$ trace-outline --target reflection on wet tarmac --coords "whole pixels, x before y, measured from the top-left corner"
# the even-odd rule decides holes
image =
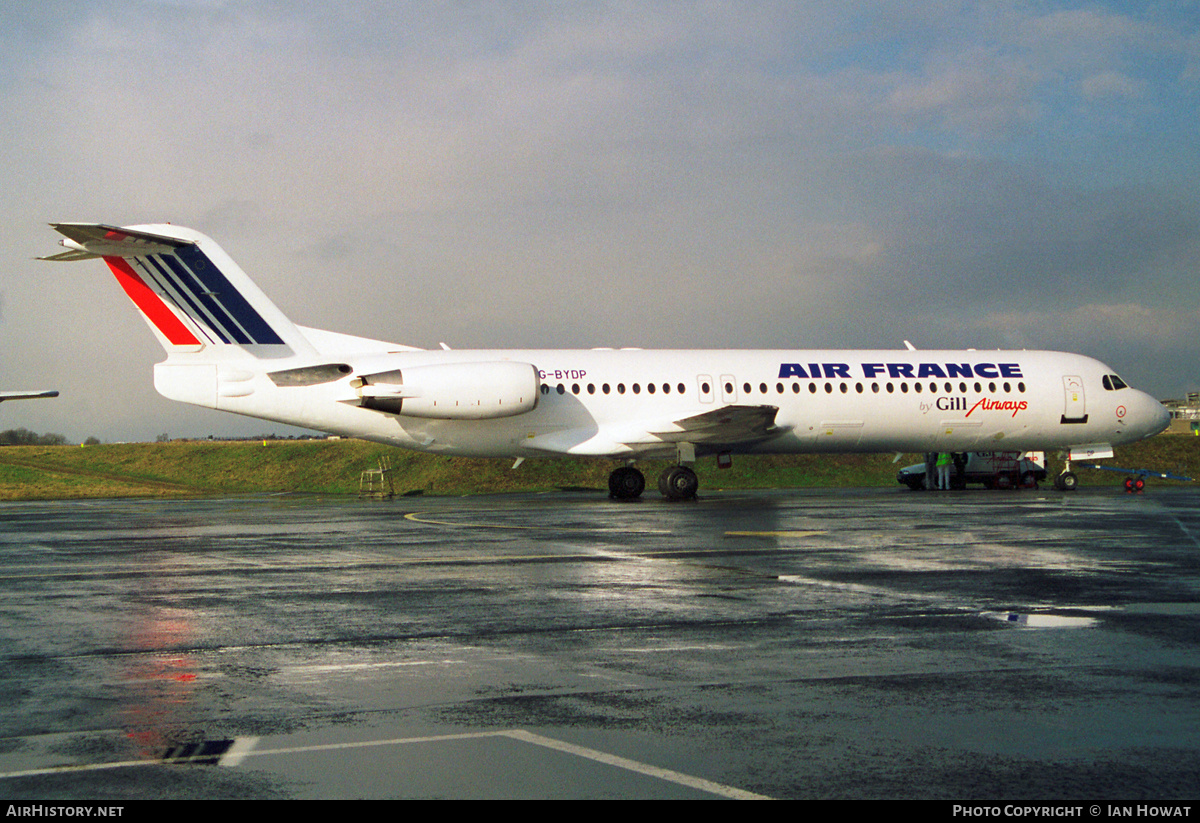
[[[872,491],[710,494],[693,505],[620,504],[576,494],[370,501],[285,497],[203,501],[119,501],[0,504],[0,696],[0,793],[9,798],[270,797],[898,797],[1017,800],[1191,797],[1200,765],[1200,569],[1200,497],[1183,488],[1127,497],[1110,491],[973,493],[938,498]]]

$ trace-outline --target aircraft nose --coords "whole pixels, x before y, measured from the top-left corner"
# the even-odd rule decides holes
[[[1164,430],[1170,425],[1171,417],[1169,410],[1156,400],[1158,419],[1156,424],[1158,433]]]
[[[1139,402],[1140,419],[1144,421],[1145,432],[1144,436],[1149,437],[1166,429],[1170,424],[1171,417],[1169,412],[1163,405],[1150,395],[1139,391]]]

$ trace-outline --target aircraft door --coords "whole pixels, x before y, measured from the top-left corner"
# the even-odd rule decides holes
[[[732,375],[721,375],[720,382],[721,386],[721,398],[723,403],[737,403],[737,385],[736,378]]]
[[[1079,376],[1064,376],[1064,410],[1061,421],[1063,424],[1086,423],[1088,418],[1086,407],[1086,399],[1083,379]]]

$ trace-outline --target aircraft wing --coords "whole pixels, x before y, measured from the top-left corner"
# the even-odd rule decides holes
[[[56,390],[44,390],[40,391],[0,391],[0,401],[15,399],[28,399],[57,397],[60,393]]]
[[[767,405],[752,406],[734,405],[715,409],[675,421],[660,430],[650,430],[650,434],[666,442],[691,442],[697,444],[737,445],[767,439],[785,433],[785,429],[774,426],[778,407]]]
[[[524,447],[549,453],[616,457],[633,455],[646,456],[674,454],[676,443],[691,443],[710,452],[770,439],[785,433],[790,429],[775,426],[776,406],[745,406],[735,405],[720,408],[672,421],[631,422],[585,429],[567,429],[540,434],[524,441]]]

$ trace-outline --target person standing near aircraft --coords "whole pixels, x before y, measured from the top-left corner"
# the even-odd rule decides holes
[[[950,468],[952,464],[952,456],[948,453],[938,453],[936,463],[938,480],[937,485],[938,490],[949,490],[950,486],[949,478],[950,476]]]

